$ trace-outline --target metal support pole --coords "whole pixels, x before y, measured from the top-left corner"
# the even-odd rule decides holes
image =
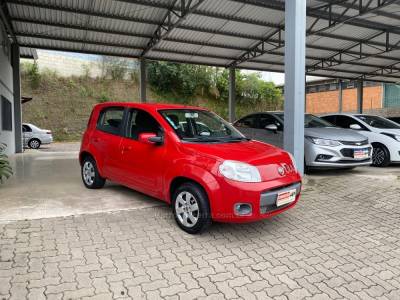
[[[231,67],[229,69],[229,122],[233,123],[235,121],[236,117],[236,72],[235,68]]]
[[[343,111],[343,84],[342,80],[339,80],[338,85],[338,91],[339,91],[338,98],[339,106],[338,104],[339,108],[339,113],[342,113]]]
[[[359,80],[357,84],[357,113],[363,114],[363,99],[364,87],[363,80]]]
[[[304,133],[305,91],[305,53],[306,21],[306,0],[285,0],[285,83],[284,122],[284,149],[293,154],[296,161],[297,166],[300,173],[304,173]]]
[[[21,95],[20,71],[20,50],[19,46],[14,42],[11,47],[12,55],[13,82],[14,104],[14,119],[15,141],[15,153],[23,153],[22,130],[22,118]]]
[[[145,103],[147,101],[146,96],[146,85],[147,87],[146,78],[147,78],[146,73],[146,60],[145,58],[141,58],[139,61],[139,81],[140,85],[139,90],[140,101],[141,103]]]

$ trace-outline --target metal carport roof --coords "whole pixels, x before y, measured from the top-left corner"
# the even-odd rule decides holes
[[[151,59],[229,67],[280,72],[284,72],[284,0],[91,0],[3,0],[4,17],[9,23],[8,29],[12,38],[16,39],[20,46],[28,48],[47,49]],[[319,0],[307,0],[306,72],[310,75],[352,79],[361,79],[394,82],[400,82],[400,0],[353,0],[349,1]]]

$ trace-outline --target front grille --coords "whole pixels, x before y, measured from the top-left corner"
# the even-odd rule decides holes
[[[358,142],[350,141],[340,141],[340,143],[342,143],[344,145],[357,146],[368,145],[368,139]]]
[[[296,189],[296,192],[297,196],[300,192],[301,188],[301,183],[296,183],[291,185],[284,187],[267,191],[261,194],[260,201],[260,213],[262,214],[274,212],[274,211],[279,210],[291,205],[294,203],[289,203],[283,206],[281,206],[277,207],[276,202],[277,197],[279,193],[287,191],[294,189]]]

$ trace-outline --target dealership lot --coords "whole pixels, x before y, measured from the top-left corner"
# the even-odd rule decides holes
[[[81,184],[78,164],[75,156],[78,144],[56,144],[40,151],[29,151],[17,157],[17,178],[10,180],[1,188],[6,201],[2,201],[0,212],[0,299],[33,299],[82,299],[86,297],[109,298],[199,298],[208,296],[217,299],[231,298],[292,299],[400,299],[400,220],[399,216],[400,168],[396,166],[384,169],[360,168],[352,171],[318,172],[306,177],[303,195],[297,207],[275,218],[261,222],[243,225],[225,224],[214,224],[209,231],[199,236],[192,236],[183,232],[176,226],[167,206],[133,191],[111,184],[101,191],[85,190]],[[51,169],[52,173],[39,171],[43,168]],[[28,203],[21,204],[22,194]]]

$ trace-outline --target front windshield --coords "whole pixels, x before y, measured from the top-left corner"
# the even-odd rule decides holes
[[[356,117],[361,120],[368,124],[369,126],[382,129],[400,129],[400,126],[393,122],[385,118],[377,116],[365,115],[357,115]]]
[[[318,128],[335,127],[334,125],[323,119],[318,117],[311,114],[305,114],[304,120],[304,124],[305,128]],[[284,114],[282,113],[277,113],[276,116],[278,116],[283,122],[284,118]]]
[[[208,111],[191,109],[169,109],[160,111],[161,114],[174,130],[179,137],[183,140],[198,142],[224,142],[246,140],[244,136],[231,125],[215,114]]]

